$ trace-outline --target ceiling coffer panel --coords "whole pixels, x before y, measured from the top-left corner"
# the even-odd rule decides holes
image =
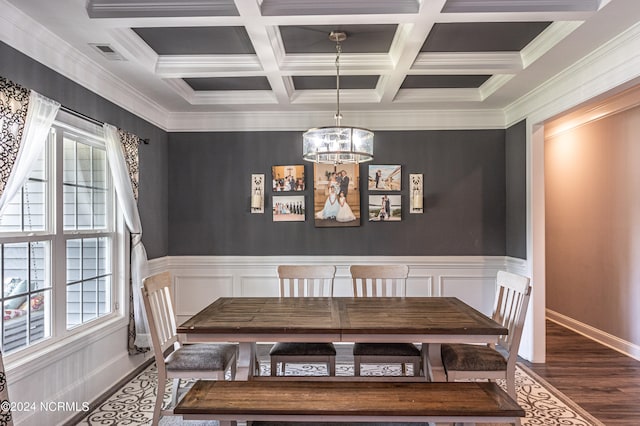
[[[478,88],[488,80],[492,76],[488,75],[407,75],[400,89],[440,88]]]
[[[261,12],[263,16],[290,16],[313,15],[348,15],[365,14],[369,15],[418,13],[420,5],[418,0],[328,0],[319,1],[298,0],[263,0],[261,6]]]
[[[271,87],[266,77],[262,76],[257,76],[253,77],[218,77],[196,78],[185,78],[183,79],[194,91],[217,91],[240,90],[271,90]]]
[[[336,45],[329,40],[329,34],[333,31],[343,32],[347,34],[347,39],[342,45],[343,53],[387,53],[391,46],[397,28],[396,24],[382,24],[380,25],[348,25],[318,26],[279,26],[280,32],[286,53],[291,54],[336,53]]]
[[[466,22],[462,23],[435,23],[420,51],[424,52],[495,52],[520,51],[548,27],[552,22]]]
[[[590,11],[597,11],[600,0],[548,0],[544,1],[538,0],[447,0],[442,10],[443,13],[496,13],[517,12],[521,13],[526,12],[567,12]]]
[[[203,55],[226,54],[255,54],[254,48],[244,27],[230,26],[222,27],[165,27],[133,28],[133,31],[159,55]]]
[[[336,76],[292,76],[295,90],[336,89]],[[340,76],[340,89],[375,89],[379,78],[377,75],[353,76],[350,75],[346,76]]]

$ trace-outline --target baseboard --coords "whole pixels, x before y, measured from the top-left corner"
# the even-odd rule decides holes
[[[77,425],[88,413],[92,412],[109,398],[117,391],[143,371],[154,362],[154,358],[149,358],[120,380],[114,384],[102,394],[89,403],[89,410],[86,412],[79,412],[63,424],[63,426],[70,426]]]
[[[599,343],[636,360],[640,361],[640,346],[617,337],[554,311],[547,308],[546,315],[547,319]]]

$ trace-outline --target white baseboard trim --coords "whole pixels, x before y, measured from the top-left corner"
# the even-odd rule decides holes
[[[640,346],[617,337],[576,320],[549,309],[546,310],[547,319],[599,343],[625,355],[640,361]]]

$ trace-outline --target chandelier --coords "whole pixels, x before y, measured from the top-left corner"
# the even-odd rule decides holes
[[[328,38],[336,43],[336,87],[337,111],[335,115],[336,125],[331,127],[322,127],[309,129],[303,135],[303,159],[307,161],[335,164],[348,163],[359,163],[373,160],[373,141],[374,135],[372,131],[362,128],[341,126],[340,97],[340,66],[339,62],[342,51],[341,44],[347,37],[344,32],[331,32]]]

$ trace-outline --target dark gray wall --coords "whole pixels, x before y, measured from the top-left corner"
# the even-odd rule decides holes
[[[524,120],[507,129],[505,140],[506,166],[506,255],[523,259],[527,259],[526,222],[526,211],[527,207],[526,196],[526,121]]]
[[[505,185],[505,130],[476,130],[472,131],[419,131],[375,132],[375,164],[402,164],[402,200],[404,209],[402,221],[391,223],[369,222],[363,217],[359,228],[315,228],[312,213],[308,209],[306,222],[273,223],[270,209],[272,192],[268,189],[264,215],[249,213],[250,177],[251,173],[265,173],[269,187],[271,165],[301,164],[301,132],[175,133],[169,135],[169,255],[505,255],[506,190]],[[424,173],[425,214],[408,214],[408,173]],[[305,173],[308,189],[304,192],[307,206],[312,205],[312,164],[305,163]],[[365,207],[368,192],[366,186],[367,164],[362,164],[360,172],[361,208]]]
[[[143,229],[143,239],[149,258],[161,257],[168,254],[168,226],[167,213],[168,209],[167,176],[168,165],[167,148],[168,138],[166,132],[101,97],[12,48],[4,43],[0,42],[0,75],[59,102],[64,106],[100,121],[109,123],[133,133],[142,138],[149,138],[151,142],[147,145],[141,144],[139,153],[140,165],[139,207]]]

